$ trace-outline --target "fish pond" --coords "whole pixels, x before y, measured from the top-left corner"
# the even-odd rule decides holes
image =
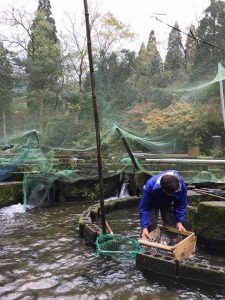
[[[130,299],[158,299],[166,300],[171,299],[225,299],[225,294],[221,291],[204,287],[186,285],[169,281],[165,278],[156,278],[150,274],[147,278],[136,268],[135,264],[117,262],[109,258],[95,255],[95,248],[79,237],[78,228],[79,215],[93,203],[87,202],[77,202],[75,203],[66,203],[61,206],[53,207],[25,212],[20,204],[0,209],[1,236],[0,253],[0,300],[14,300],[18,299],[29,300],[82,300],[86,299],[90,300],[119,299],[123,300]],[[137,207],[128,208],[110,213],[107,218],[114,232],[137,238],[140,228]],[[222,266],[225,266],[225,261],[223,257],[209,254],[203,250],[197,248],[196,252],[192,259],[200,262]]]

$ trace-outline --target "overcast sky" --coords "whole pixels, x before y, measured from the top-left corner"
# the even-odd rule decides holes
[[[154,29],[157,40],[162,43],[159,45],[162,49],[166,47],[166,41],[171,30],[169,26],[160,22],[155,19],[157,13],[158,18],[164,22],[174,26],[176,20],[183,31],[192,23],[197,24],[197,22],[202,16],[202,12],[210,5],[210,0],[89,0],[88,3],[97,2],[101,13],[103,14],[109,11],[113,13],[115,17],[124,23],[130,26],[130,30],[137,34],[137,39],[133,47],[138,50],[141,43],[142,42],[146,43],[151,30]],[[65,20],[65,12],[74,13],[79,13],[82,17],[83,11],[83,0],[51,0],[52,11],[54,19],[55,19],[58,32],[62,31],[63,27],[63,20]],[[28,11],[32,12],[36,10],[38,5],[38,0],[0,0],[0,11],[13,5],[16,7],[23,7]]]

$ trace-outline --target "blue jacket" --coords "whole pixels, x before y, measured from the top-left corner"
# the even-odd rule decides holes
[[[168,170],[161,173],[150,178],[145,185],[143,193],[140,201],[139,208],[140,220],[141,228],[146,228],[150,223],[150,207],[160,208],[169,205],[174,201],[174,210],[175,214],[176,222],[183,222],[184,218],[186,214],[187,200],[187,189],[185,184],[182,178],[177,171],[173,170]],[[171,196],[168,196],[163,193],[160,185],[160,181],[161,177],[166,174],[175,175],[179,180],[180,186],[178,191],[173,193]]]

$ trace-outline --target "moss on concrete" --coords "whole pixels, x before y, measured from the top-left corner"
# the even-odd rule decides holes
[[[2,182],[0,185],[0,207],[2,207],[13,204],[17,203],[22,202],[23,197],[22,186],[22,182]]]
[[[185,216],[184,224],[185,228],[189,231],[193,231],[194,225],[195,214],[196,214],[198,209],[197,208],[197,207],[190,205],[188,205],[187,209],[186,218]]]
[[[60,193],[67,200],[83,200],[81,199],[88,200],[98,200],[99,198],[99,187],[98,180],[80,180],[80,181],[72,183],[66,182],[57,182],[56,186]],[[115,194],[117,188],[118,188],[120,182],[120,178],[119,174],[114,176],[110,177],[104,179],[104,197],[106,198],[111,196]]]
[[[199,204],[198,211],[195,216],[194,221],[194,229],[197,234],[203,242],[205,244],[211,248],[220,248],[225,246],[225,201],[211,201],[207,202],[202,202]]]

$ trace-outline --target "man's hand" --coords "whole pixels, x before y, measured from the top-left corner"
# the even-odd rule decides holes
[[[176,225],[177,230],[180,231],[186,231],[185,227],[183,226],[181,222],[177,222]]]
[[[147,228],[143,228],[141,235],[141,238],[148,238],[146,239],[150,238],[148,236],[149,233]]]

